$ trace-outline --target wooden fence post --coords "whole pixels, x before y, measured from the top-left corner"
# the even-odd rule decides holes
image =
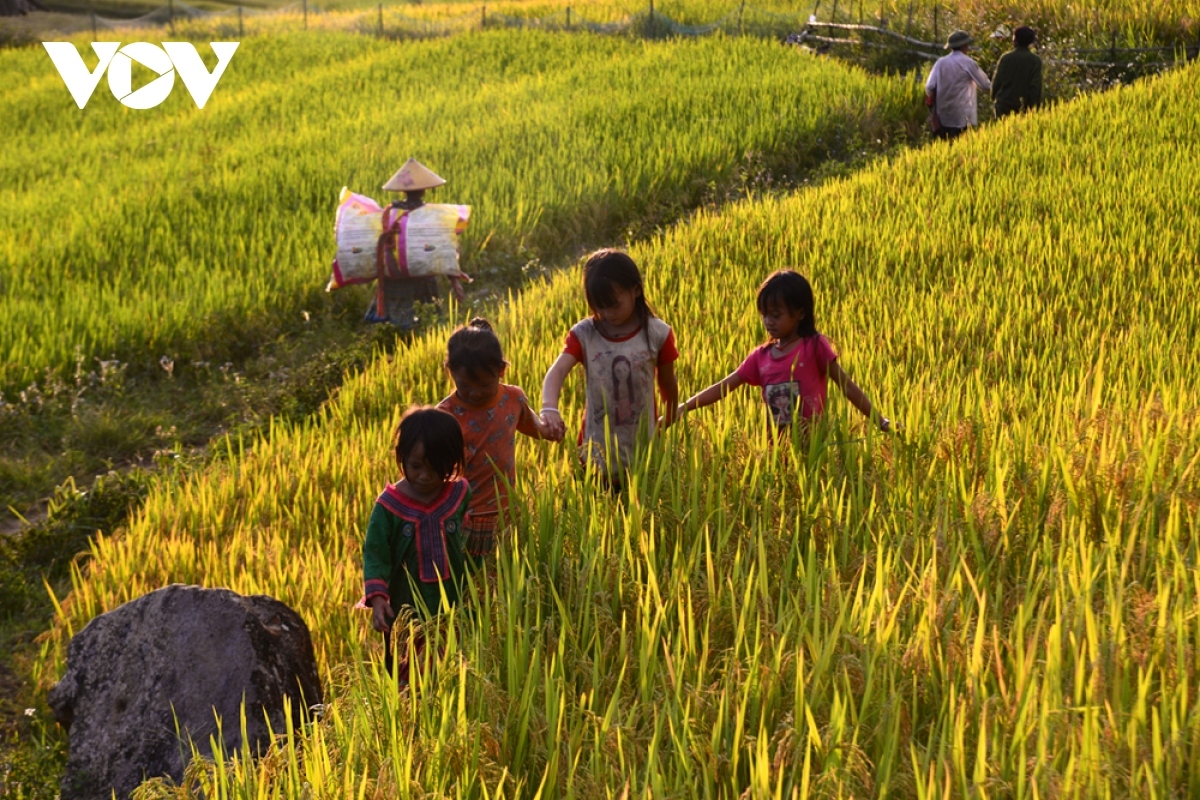
[[[880,0],[879,19],[879,27],[881,28],[885,27],[884,8],[884,0]]]
[[[833,4],[830,21],[833,23],[837,23],[837,18],[838,0],[833,0]],[[834,36],[833,32],[830,32],[829,35]]]

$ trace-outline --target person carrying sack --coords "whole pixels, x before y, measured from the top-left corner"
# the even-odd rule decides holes
[[[968,127],[978,125],[977,89],[990,90],[992,85],[987,75],[966,53],[974,39],[965,31],[959,30],[952,33],[945,47],[952,52],[936,61],[925,84],[926,103],[931,109],[931,126],[936,138],[951,140],[962,134]]]

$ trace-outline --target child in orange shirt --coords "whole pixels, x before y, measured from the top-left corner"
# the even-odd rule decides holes
[[[498,337],[485,319],[475,318],[452,334],[448,340],[446,366],[457,389],[437,406],[457,418],[462,429],[465,443],[465,476],[471,488],[471,503],[464,529],[464,548],[477,567],[496,550],[499,515],[508,511],[507,488],[515,482],[515,435],[517,431],[536,439],[547,438],[549,431],[547,424],[530,407],[525,393],[518,387],[501,383],[507,366]]]

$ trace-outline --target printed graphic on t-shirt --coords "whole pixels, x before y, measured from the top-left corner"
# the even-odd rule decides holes
[[[612,374],[612,396],[614,400],[614,412],[616,425],[624,425],[633,424],[637,418],[634,409],[639,406],[632,376],[632,369],[629,359],[622,355],[613,359],[611,370]]]
[[[644,426],[650,431],[655,417],[655,377],[657,367],[673,362],[678,355],[669,326],[657,318],[651,318],[645,327],[626,337],[611,340],[600,333],[591,319],[584,320],[573,327],[563,350],[586,366],[586,385],[587,399],[585,419],[579,438],[580,454],[583,461],[594,463],[603,474],[610,475],[621,464],[627,463],[636,446],[639,432]]]
[[[636,353],[631,356],[604,349],[593,356],[589,375],[598,376],[603,387],[603,396],[608,404],[609,424],[613,427],[637,426],[645,407],[645,387],[640,385],[638,367],[648,360],[646,355]],[[605,406],[589,409],[595,421],[602,427],[605,415]]]
[[[797,400],[801,395],[799,382],[793,381],[787,383],[767,385],[764,389],[764,394],[768,409],[776,425],[782,426],[791,425]]]

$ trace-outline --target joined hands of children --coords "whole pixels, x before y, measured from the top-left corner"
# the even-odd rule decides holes
[[[558,409],[551,407],[543,407],[538,417],[540,424],[539,429],[542,433],[543,438],[551,441],[558,442],[564,439],[566,432],[566,426]]]

